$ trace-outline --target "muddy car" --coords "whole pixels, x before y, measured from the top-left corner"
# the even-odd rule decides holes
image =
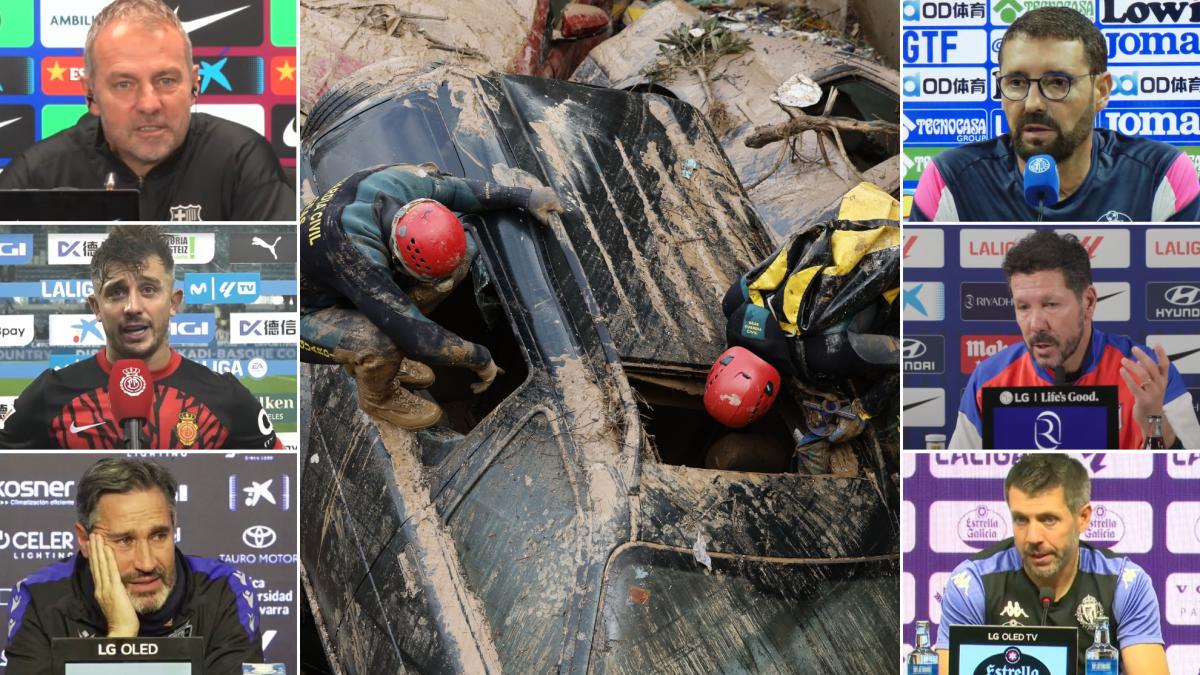
[[[482,396],[469,393],[469,372],[440,371],[432,392],[447,414],[439,426],[415,434],[375,422],[356,409],[355,381],[338,367],[304,365],[302,577],[331,671],[336,673],[451,672],[571,673],[894,672],[898,646],[898,516],[894,456],[881,452],[872,429],[851,444],[853,457],[834,472],[803,476],[791,463],[796,402],[783,395],[770,414],[744,430],[728,430],[708,417],[701,403],[705,372],[725,346],[720,297],[739,275],[772,252],[770,238],[707,123],[695,108],[671,98],[534,78],[443,68],[430,72],[394,71],[384,64],[334,88],[315,107],[303,132],[302,173],[317,194],[354,171],[378,164],[431,162],[455,176],[513,184],[532,178],[554,187],[566,207],[560,223],[545,229],[519,211],[464,217],[481,250],[470,283],[463,283],[431,317],[469,340],[485,344],[506,373]],[[753,472],[704,468],[712,452],[733,445],[765,457]]]

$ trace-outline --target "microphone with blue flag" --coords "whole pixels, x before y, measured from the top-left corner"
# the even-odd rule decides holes
[[[1050,155],[1040,154],[1031,157],[1026,161],[1024,176],[1024,194],[1025,200],[1030,206],[1038,209],[1038,221],[1042,221],[1044,207],[1057,205],[1059,195],[1059,177],[1056,162]]]

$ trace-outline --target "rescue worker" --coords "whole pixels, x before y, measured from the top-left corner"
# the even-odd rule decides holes
[[[435,379],[431,366],[469,368],[481,380],[471,387],[475,393],[483,393],[501,372],[485,346],[469,342],[433,322],[425,316],[466,277],[478,249],[452,210],[469,213],[522,207],[543,225],[563,209],[553,190],[544,186],[525,188],[457,178],[437,171],[432,165],[390,165],[357,172],[338,182],[301,212],[301,360],[310,363],[338,363],[357,379],[359,407],[370,416],[412,431],[433,426],[441,416],[440,406],[409,391],[430,386]]]

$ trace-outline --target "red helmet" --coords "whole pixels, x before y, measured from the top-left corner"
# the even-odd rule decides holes
[[[467,245],[466,236],[461,222],[451,211],[441,204],[431,199],[419,199],[406,203],[394,216],[391,228],[391,243],[393,255],[411,275],[421,280],[432,281],[450,277],[466,255]]]
[[[739,428],[746,426],[765,414],[774,403],[780,386],[780,375],[774,367],[745,348],[734,346],[725,351],[712,366],[707,378],[704,396],[704,406],[712,417],[728,427]]]

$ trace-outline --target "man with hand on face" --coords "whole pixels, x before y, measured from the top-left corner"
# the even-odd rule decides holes
[[[198,91],[197,66],[193,64],[190,40],[175,12],[160,0],[115,0],[94,18],[87,36],[84,53],[88,113],[73,126],[41,142],[13,160],[0,175],[0,188],[137,188],[140,192],[140,213],[143,220],[197,221],[202,220],[294,220],[296,195],[270,145],[262,136],[243,126],[202,113],[190,112]]]
[[[91,259],[91,274],[94,290],[87,302],[103,326],[106,344],[95,356],[60,369],[45,371],[21,393],[0,431],[0,448],[42,449],[53,448],[109,449],[124,447],[123,431],[113,413],[108,387],[112,364],[123,359],[142,359],[154,382],[154,405],[143,429],[148,449],[279,449],[283,447],[259,401],[231,374],[217,374],[172,350],[169,343],[170,320],[183,300],[183,291],[174,287],[174,262],[168,238],[156,225],[115,226]]]
[[[443,413],[437,404],[408,390],[431,386],[435,377],[430,365],[471,369],[481,380],[471,387],[475,393],[483,393],[502,372],[485,346],[465,340],[426,317],[466,277],[477,253],[476,244],[451,209],[470,212],[522,207],[543,225],[563,209],[554,191],[545,185],[528,188],[464,179],[438,172],[432,165],[389,165],[359,171],[337,183],[301,211],[301,360],[308,363],[341,365],[357,380],[359,409],[375,418],[414,432],[435,425]]]
[[[937,155],[923,172],[914,195],[909,220],[914,221],[1035,221],[1039,210],[1026,204],[1024,193],[1026,162],[1035,155],[1048,154],[1056,160],[1059,177],[1059,203],[1044,207],[1044,221],[1200,221],[1200,182],[1191,159],[1177,148],[1159,142],[1127,136],[1108,129],[1094,129],[1094,116],[1108,104],[1113,78],[1107,71],[1107,46],[1097,27],[1076,10],[1060,7],[1032,9],[1013,22],[1006,31],[998,53],[999,71],[996,86],[1010,132],[995,139],[968,144]]]
[[[260,618],[249,580],[244,574],[217,560],[184,555],[175,548],[175,502],[177,482],[166,470],[151,462],[110,457],[99,461],[88,470],[78,483],[76,501],[78,520],[74,526],[79,552],[18,582],[10,602],[6,675],[49,675],[51,671],[51,640],[58,637],[130,638],[135,637],[202,637],[206,674],[231,675],[242,672],[242,663],[262,662]]]
[[[1099,549],[1080,541],[1080,535],[1087,530],[1092,513],[1089,477],[1081,463],[1063,454],[1027,453],[1014,465],[1005,480],[1005,497],[1011,516],[1014,537],[998,543],[955,567],[941,596],[942,615],[936,642],[940,673],[949,673],[949,625],[1057,626],[1078,628],[1077,671],[1083,674],[1085,652],[1092,644],[1098,618],[1108,617],[1112,644],[1119,649],[1121,670],[1126,675],[1164,675],[1168,673],[1161,631],[1159,607],[1152,581],[1137,564],[1106,549]],[[1049,588],[1053,597],[1042,623],[1041,588]]]
[[[1120,408],[1120,448],[1142,448],[1143,437],[1150,434],[1149,416],[1163,417],[1163,440],[1167,447],[1200,448],[1200,426],[1181,376],[1160,345],[1152,349],[1135,343],[1126,336],[1107,334],[1091,325],[1097,302],[1088,253],[1074,235],[1059,235],[1050,231],[1039,231],[1021,240],[1008,251],[1003,264],[1023,342],[1007,348],[981,362],[972,374],[962,396],[956,428],[948,447],[952,449],[977,449],[982,447],[982,388],[989,387],[1075,385],[1117,385]]]

